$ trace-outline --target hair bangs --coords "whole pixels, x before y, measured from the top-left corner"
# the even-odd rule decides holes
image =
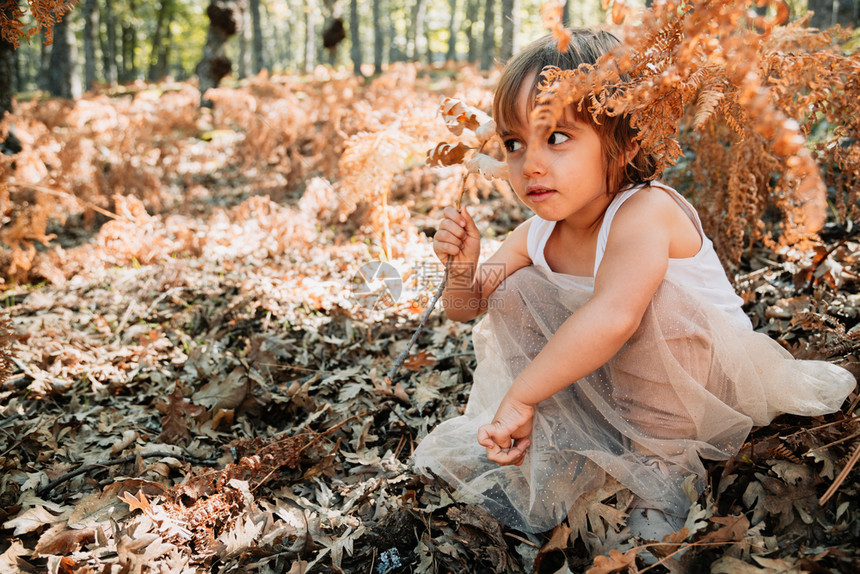
[[[525,112],[530,115],[536,104],[541,73],[548,65],[564,70],[575,70],[582,64],[594,65],[605,54],[620,44],[620,40],[608,31],[581,27],[571,29],[571,39],[566,50],[559,53],[556,40],[549,34],[528,45],[508,62],[500,78],[494,97],[492,110],[498,133],[502,135],[522,130],[529,123],[530,117],[521,117],[519,97],[522,89],[529,88],[529,94]],[[641,149],[636,142],[636,130],[631,127],[627,117],[612,117],[604,116],[595,121],[587,107],[587,101],[565,107],[561,122],[582,122],[594,128],[601,137],[604,159],[607,171],[607,191],[612,194],[628,185],[644,182],[654,177],[656,161],[652,154]],[[629,152],[633,152],[633,159],[627,159]]]

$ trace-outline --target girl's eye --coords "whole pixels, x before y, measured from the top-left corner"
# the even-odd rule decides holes
[[[548,139],[548,143],[551,145],[557,145],[565,142],[570,139],[569,136],[561,132],[556,131],[551,134]]]
[[[520,141],[515,139],[508,139],[504,141],[504,147],[508,153],[513,153],[521,149],[522,145]]]

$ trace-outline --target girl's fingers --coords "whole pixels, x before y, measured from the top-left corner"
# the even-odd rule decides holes
[[[464,223],[463,227],[466,232],[473,235],[478,236],[479,232],[475,223],[468,211],[464,206],[461,213],[462,220]]]
[[[443,220],[438,229],[437,230],[436,234],[445,233],[450,235],[459,239],[463,239],[467,234],[466,230],[455,223],[449,220]]]
[[[478,443],[488,448],[495,448],[501,450],[515,447],[516,441],[497,423],[493,423],[480,426],[478,432]]]
[[[478,443],[485,447],[488,460],[503,465],[522,465],[527,450],[530,445],[530,439],[526,437],[514,439],[506,432],[495,424],[482,425],[478,431]]]
[[[438,254],[457,256],[461,254],[465,246],[463,237],[459,237],[453,233],[443,229],[439,229],[434,236],[433,241],[434,250]]]
[[[434,241],[434,250],[438,254],[457,256],[460,253],[462,248],[461,245],[448,242],[438,241]]]
[[[443,214],[446,218],[451,220],[462,227],[466,227],[467,221],[465,217],[453,207],[449,206],[443,210]],[[465,212],[465,209],[462,210]],[[468,217],[468,214],[465,215]]]
[[[518,466],[522,464],[528,447],[530,443],[527,439],[521,439],[514,444],[510,449],[500,449],[496,444],[495,448],[487,448],[487,456],[489,460],[501,465],[514,465]]]

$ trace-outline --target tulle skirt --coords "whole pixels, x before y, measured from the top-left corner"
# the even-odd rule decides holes
[[[602,485],[607,473],[629,488],[646,506],[684,517],[691,502],[681,485],[691,477],[696,493],[704,487],[706,473],[701,459],[725,460],[739,451],[753,425],[766,425],[779,413],[817,415],[835,411],[856,385],[850,372],[825,362],[796,360],[773,340],[734,322],[727,314],[666,279],[657,290],[636,333],[607,364],[536,406],[531,443],[522,466],[500,466],[490,461],[476,439],[478,427],[490,422],[508,387],[559,327],[592,293],[591,285],[561,280],[531,265],[509,276],[490,298],[488,313],[473,331],[477,363],[472,390],[464,415],[441,423],[421,441],[415,453],[415,467],[429,469],[453,485],[460,500],[480,504],[508,526],[527,532],[544,532],[563,520],[579,496]]]

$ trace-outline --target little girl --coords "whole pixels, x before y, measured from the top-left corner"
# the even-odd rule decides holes
[[[682,527],[690,502],[680,486],[689,475],[700,493],[706,481],[702,459],[727,459],[738,452],[753,425],[767,425],[779,412],[816,415],[835,411],[856,385],[852,374],[826,362],[798,361],[768,337],[753,331],[692,206],[675,190],[653,181],[655,160],[638,147],[626,117],[602,117],[600,123],[571,105],[551,133],[540,133],[530,122],[540,72],[546,65],[573,70],[583,63],[593,64],[619,41],[608,32],[576,28],[567,51],[559,54],[551,37],[536,41],[511,60],[501,77],[492,109],[506,151],[512,189],[536,215],[516,228],[488,261],[478,268],[480,234],[467,211],[447,208],[434,240],[434,252],[443,261],[452,260],[443,299],[448,318],[465,322],[488,310],[473,332],[477,366],[465,415],[444,422],[423,439],[415,454],[415,466],[432,470],[455,486],[462,500],[481,504],[507,525],[530,533],[548,530],[563,520],[580,495],[601,485],[608,473],[637,495],[628,522],[633,535],[653,539]]]

